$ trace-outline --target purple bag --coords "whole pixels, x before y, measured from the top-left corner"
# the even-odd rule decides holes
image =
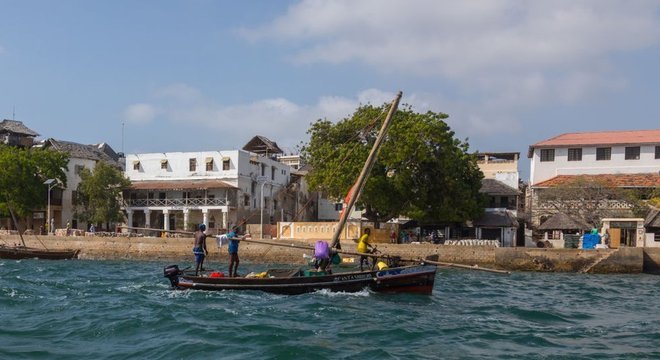
[[[315,245],[315,249],[314,256],[318,259],[329,259],[330,255],[330,251],[328,243],[324,241],[317,241]]]

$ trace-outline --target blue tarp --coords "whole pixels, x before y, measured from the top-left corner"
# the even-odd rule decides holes
[[[597,244],[599,244],[601,239],[599,234],[584,234],[583,237],[582,248],[585,249],[594,249]]]

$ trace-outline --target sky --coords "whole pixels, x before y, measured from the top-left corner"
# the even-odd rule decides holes
[[[104,142],[124,153],[205,151],[239,149],[257,134],[275,141],[287,153],[295,153],[301,142],[306,142],[308,125],[318,119],[337,121],[350,116],[359,105],[389,103],[398,91],[403,91],[402,102],[418,112],[434,111],[449,114],[447,121],[458,139],[467,140],[472,151],[521,153],[520,172],[525,181],[529,175],[528,146],[565,132],[660,129],[660,1],[561,0],[543,1],[487,0],[473,1],[415,0],[327,0],[288,1],[154,0],[74,1],[0,0],[0,119],[17,119],[44,137],[89,144]]]

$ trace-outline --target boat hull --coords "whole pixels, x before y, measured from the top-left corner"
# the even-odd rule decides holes
[[[389,293],[413,293],[430,295],[435,281],[436,267],[431,265],[422,265],[420,266],[408,266],[377,271],[349,272],[315,276],[300,276],[261,278],[218,278],[199,276],[190,276],[182,273],[166,275],[174,287],[180,289],[207,290],[211,291],[228,290],[254,290],[277,294],[294,295],[324,290],[335,292],[358,292],[368,288],[376,292]]]
[[[73,259],[77,257],[80,250],[53,250],[39,249],[19,246],[17,247],[10,247],[0,246],[0,259],[30,259],[35,258],[53,260]]]

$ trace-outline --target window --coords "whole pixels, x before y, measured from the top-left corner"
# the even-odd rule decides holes
[[[660,146],[655,146],[655,159],[660,159]]]
[[[341,211],[343,208],[343,203],[335,203],[335,211]]]
[[[611,149],[610,147],[606,147],[604,148],[597,148],[596,151],[596,160],[598,161],[607,160],[611,160]]]
[[[250,196],[246,194],[244,196],[244,200],[243,204],[246,208],[247,207],[250,205]]]
[[[638,146],[636,147],[626,147],[625,150],[625,159],[628,160],[639,160],[640,158],[640,147]]]
[[[206,159],[206,171],[213,171],[213,167],[214,161],[213,163],[213,158],[210,157]]]
[[[138,171],[139,171],[140,167],[140,161],[134,161],[133,164],[133,170]]]
[[[265,172],[266,166],[263,164],[261,164],[261,176],[265,176]]]
[[[168,169],[168,160],[164,159],[165,160],[161,160],[161,169],[166,170]]]
[[[554,149],[541,149],[540,160],[542,162],[550,162],[554,161],[555,153]]]
[[[226,157],[224,158],[223,159],[223,165],[222,169],[225,170],[230,170],[230,159]]]
[[[580,148],[569,148],[568,151],[568,161],[581,161],[582,159],[582,149]]]
[[[194,158],[190,158],[189,161],[189,171],[196,171],[196,159]]]
[[[271,180],[275,180],[275,173],[276,169],[277,168],[273,167],[271,169]]]
[[[83,165],[75,165],[74,167],[74,171],[76,175],[80,175],[81,171],[85,168],[84,167]]]
[[[71,204],[75,206],[76,205],[78,205],[78,192],[74,190],[72,193]]]

